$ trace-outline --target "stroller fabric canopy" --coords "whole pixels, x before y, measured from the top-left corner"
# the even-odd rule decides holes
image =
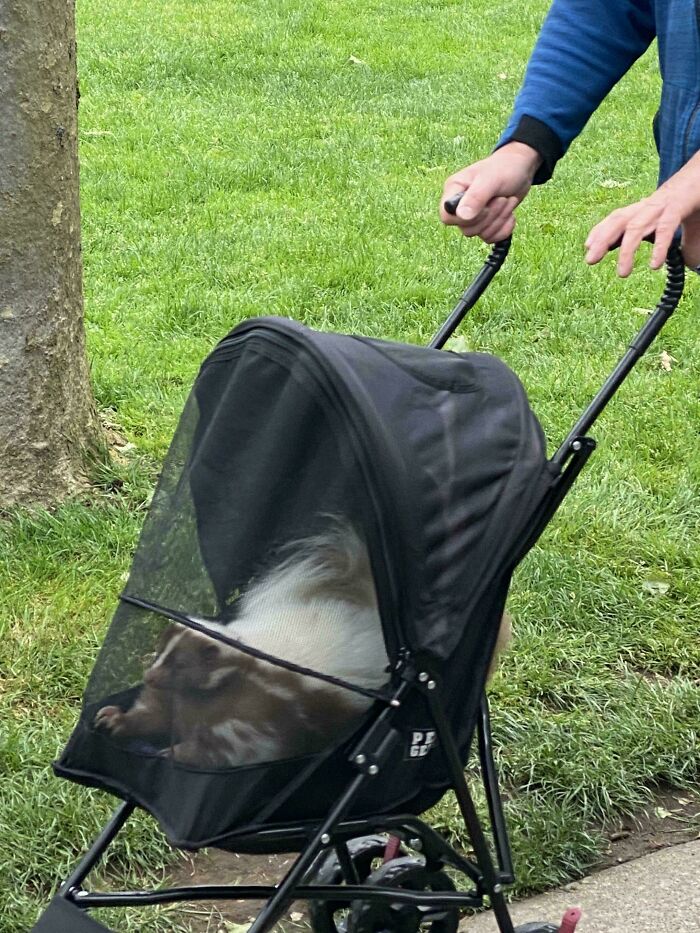
[[[519,380],[499,359],[485,354],[445,352],[365,338],[315,332],[288,320],[258,317],[237,327],[205,360],[178,425],[143,531],[126,588],[88,685],[80,722],[55,770],[69,778],[107,788],[152,810],[176,845],[222,844],[260,822],[313,819],[347,775],[347,753],[373,699],[379,703],[409,658],[437,678],[465,756],[510,580],[531,521],[552,481],[543,435]],[[440,796],[446,780],[438,755],[430,753],[392,782],[362,794],[357,812],[385,812],[400,806],[419,812]],[[213,739],[239,744],[244,710],[280,710],[282,683],[290,695],[288,741],[284,754],[218,758]],[[166,675],[188,685],[189,709],[167,698]],[[421,704],[414,702],[403,713],[406,735],[420,733]],[[379,634],[368,665],[361,645],[375,612]],[[333,614],[305,610],[296,595],[302,582],[315,607],[333,604]],[[236,738],[223,710],[227,689],[238,713]],[[293,739],[315,715],[313,734],[295,750]],[[339,613],[359,620],[341,639]],[[324,721],[321,725],[311,683],[323,693]],[[241,684],[263,684],[256,706]],[[372,592],[356,582],[366,561]],[[259,723],[268,744],[282,735]],[[229,650],[248,660],[235,672]]]
[[[444,661],[458,643],[471,606],[489,575],[507,553],[541,491],[538,482],[545,458],[543,436],[518,379],[500,359],[484,354],[455,354],[370,339],[313,332],[287,320],[258,318],[241,326],[205,362],[194,392],[198,413],[196,453],[187,467],[203,560],[219,602],[226,599],[233,580],[249,577],[262,553],[308,522],[313,503],[326,496],[326,511],[356,514],[366,526],[379,570],[382,545],[391,566],[382,568],[397,591],[385,604],[386,637],[392,650],[400,643]],[[351,466],[338,461],[344,454],[355,459]]]

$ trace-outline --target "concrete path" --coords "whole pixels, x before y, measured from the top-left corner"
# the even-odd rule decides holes
[[[564,888],[514,904],[511,908],[515,925],[537,920],[559,922],[565,910],[571,907],[581,907],[584,913],[575,933],[700,933],[700,840],[671,847],[590,876]],[[463,921],[460,928],[461,933],[497,933],[498,928],[492,914],[485,913]]]

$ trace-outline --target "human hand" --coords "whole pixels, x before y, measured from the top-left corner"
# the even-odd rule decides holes
[[[509,237],[515,226],[514,210],[522,201],[530,189],[535,174],[541,162],[541,157],[535,150],[523,143],[511,142],[497,150],[488,157],[461,170],[448,178],[444,186],[440,204],[440,217],[443,223],[460,227],[463,234],[470,237],[477,236],[489,244]],[[460,201],[455,215],[448,214],[444,207],[445,200],[462,191],[466,192]]]
[[[616,269],[621,277],[628,277],[632,270],[635,253],[644,238],[653,233],[655,241],[650,262],[651,269],[659,269],[665,262],[670,245],[679,227],[683,227],[683,244],[686,263],[693,268],[700,262],[700,159],[696,156],[686,166],[673,176],[652,195],[635,203],[614,211],[592,229],[585,243],[587,263],[592,264],[599,262],[616,242],[621,241]]]

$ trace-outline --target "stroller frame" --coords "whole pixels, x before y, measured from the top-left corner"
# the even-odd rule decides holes
[[[558,926],[545,923],[514,928],[503,891],[515,878],[493,754],[488,702],[484,692],[476,724],[481,778],[488,808],[494,858],[467,782],[455,738],[439,695],[437,679],[431,672],[417,667],[409,654],[404,652],[400,682],[385,706],[376,711],[367,730],[349,756],[357,772],[322,823],[268,829],[234,838],[244,852],[299,852],[297,858],[278,885],[197,885],[141,891],[101,892],[85,890],[82,884],[132,814],[137,804],[127,800],[119,805],[95,842],[60,888],[35,928],[38,933],[54,933],[55,923],[69,916],[69,925],[60,928],[83,933],[108,929],[87,915],[88,908],[139,906],[209,900],[267,900],[250,927],[250,933],[267,933],[295,900],[330,902],[341,908],[362,901],[371,912],[375,905],[394,905],[393,909],[422,908],[419,922],[428,922],[465,908],[480,909],[488,896],[500,933],[556,933]],[[345,820],[348,811],[365,782],[381,779],[383,766],[398,737],[391,729],[392,719],[411,690],[423,693],[472,847],[473,859],[460,855],[434,830],[414,815],[397,815]],[[597,445],[586,433],[677,307],[683,292],[685,267],[678,243],[674,243],[668,253],[666,282],[662,297],[613,371],[550,460],[558,475],[537,514],[522,553],[526,552],[546,527]],[[362,883],[347,842],[367,833],[389,833],[386,860],[392,858],[391,843],[404,843],[424,856],[427,873],[448,867],[462,873],[471,884],[470,890],[419,890]],[[429,345],[441,349],[482,295],[508,256],[511,239],[495,244],[485,263]],[[324,857],[334,852],[342,878],[341,884],[313,884],[313,878]],[[370,919],[369,930],[385,929],[387,924]]]

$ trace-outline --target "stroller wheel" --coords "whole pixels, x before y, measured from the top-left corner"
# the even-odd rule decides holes
[[[533,922],[520,925],[515,929],[515,933],[575,933],[576,926],[581,917],[581,912],[580,908],[573,908],[566,911],[561,921],[561,925],[537,922]]]
[[[388,901],[382,902],[353,901],[347,929],[349,933],[415,933],[420,929],[434,933],[456,933],[459,922],[459,908],[425,908],[402,904],[392,904]],[[421,858],[403,857],[392,860],[372,872],[366,880],[366,884],[429,891],[455,891],[455,885],[444,871],[429,871]]]
[[[308,908],[310,923],[314,933],[346,933],[350,908],[350,899],[333,901],[309,901]],[[384,857],[387,844],[387,836],[372,835],[353,839],[348,842],[348,852],[360,882],[365,883],[376,862]],[[331,848],[309,882],[321,885],[341,885],[345,879],[336,854]]]
[[[549,923],[532,922],[517,926],[515,929],[515,933],[558,933],[559,929],[560,929],[558,925]]]

